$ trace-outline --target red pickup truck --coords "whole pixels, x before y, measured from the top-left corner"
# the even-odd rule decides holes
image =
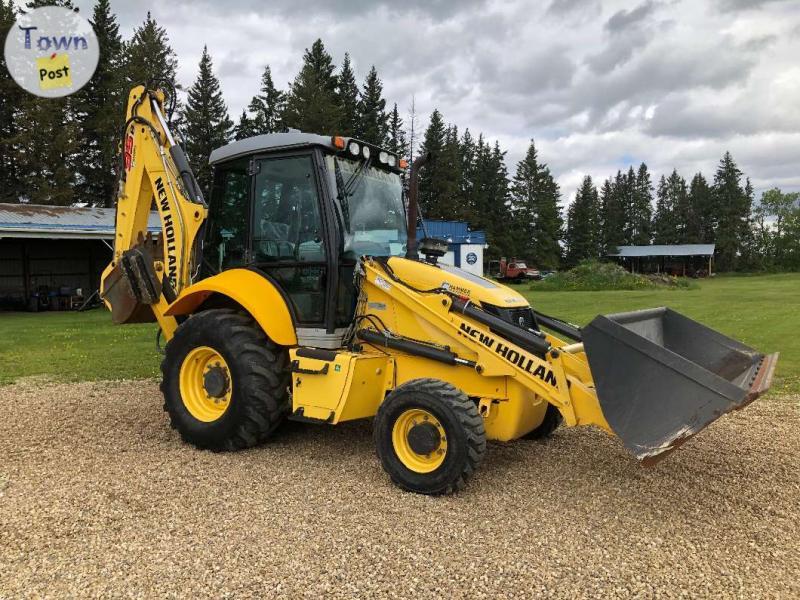
[[[498,261],[490,261],[489,266],[489,275],[494,278],[500,281],[511,282],[519,282],[542,279],[539,270],[527,266],[525,262],[515,258],[508,262],[506,258],[502,258]]]

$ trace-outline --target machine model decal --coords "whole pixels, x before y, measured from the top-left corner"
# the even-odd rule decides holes
[[[161,176],[155,180],[156,189],[161,212],[165,235],[165,244],[168,264],[167,266],[168,276],[173,288],[177,288],[177,258],[175,254],[176,249],[175,236],[175,230],[167,194]]]
[[[450,291],[463,297],[469,297],[471,292],[469,288],[458,286],[448,282],[443,282],[441,286],[442,289]]]
[[[133,165],[133,150],[134,138],[132,134],[126,137],[124,149],[124,168],[126,172],[130,171],[130,170]]]
[[[495,352],[507,361],[513,364],[554,387],[557,387],[557,381],[553,371],[542,364],[539,364],[525,354],[513,349],[481,331],[462,322],[460,326],[461,333],[478,341],[488,348],[494,348]]]
[[[391,284],[383,278],[379,276],[378,275],[375,279],[375,285],[384,290],[385,291],[389,291],[391,288]]]

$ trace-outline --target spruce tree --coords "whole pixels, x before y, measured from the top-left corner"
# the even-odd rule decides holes
[[[634,204],[635,182],[635,174],[632,165],[627,172],[622,174],[621,179],[619,172],[615,183],[615,191],[617,196],[622,204],[624,212],[624,238],[626,246],[634,244],[634,233],[635,209]]]
[[[505,237],[496,239],[491,230],[494,221],[502,218],[508,212],[507,208],[498,215],[498,203],[493,191],[496,182],[497,172],[497,167],[494,163],[492,147],[484,141],[483,135],[479,134],[477,141],[473,143],[468,129],[462,137],[461,148],[463,178],[461,188],[465,202],[468,206],[469,222],[474,228],[486,231],[490,246],[489,253],[500,252],[499,246],[504,241],[508,241],[506,252],[513,252],[512,242],[507,231]],[[501,201],[504,206],[508,199],[507,188]],[[507,182],[507,173],[504,174]],[[506,218],[506,224],[510,221]]]
[[[159,26],[148,10],[145,22],[134,31],[132,39],[124,45],[125,62],[124,71],[127,89],[136,85],[162,86],[168,91],[170,86],[178,87],[176,74],[178,63],[176,54],[169,44],[169,39],[165,29]]]
[[[482,134],[479,134],[475,147],[468,203],[470,216],[469,221],[472,228],[485,231],[489,247],[484,258],[497,258],[517,254],[516,238],[513,234],[508,173],[505,163],[505,153],[496,141],[493,146],[485,142]]]
[[[338,80],[339,84],[338,89],[339,100],[342,112],[342,118],[340,134],[344,136],[356,136],[360,129],[359,92],[349,53],[345,53],[344,59]]]
[[[121,68],[123,63],[122,42],[116,17],[111,11],[109,0],[99,0],[94,8],[91,21],[99,42],[100,54],[97,68],[92,78],[76,96],[80,134],[80,160],[77,164],[80,177],[78,189],[80,199],[94,206],[112,207],[116,199],[116,171],[118,164],[118,147],[121,141],[121,123],[124,116],[127,94],[121,74]]]
[[[524,159],[518,163],[516,172],[512,182],[512,203],[517,231],[520,236],[519,245],[524,254],[524,258],[531,259],[541,268],[557,268],[561,258],[561,248],[559,242],[561,238],[563,222],[558,204],[560,193],[557,185],[546,165],[539,162],[533,139]]]
[[[582,260],[592,258],[599,258],[601,250],[600,219],[600,204],[598,192],[590,176],[586,175],[576,194],[575,200],[569,205],[567,224],[565,235],[566,253],[566,262],[568,266],[573,266]]]
[[[387,144],[387,149],[396,154],[400,158],[409,158],[409,147],[407,141],[402,119],[399,115],[397,104],[395,102],[393,109],[389,115],[389,120]]]
[[[16,203],[26,194],[19,178],[18,138],[20,126],[20,108],[25,92],[13,81],[6,67],[4,53],[0,51],[0,202],[6,202]],[[13,0],[0,0],[0,39],[4,40],[16,18],[17,12]]]
[[[630,166],[625,182],[625,202],[627,211],[626,220],[626,241],[633,245],[647,245],[651,243],[652,199],[652,184],[646,164],[642,163],[636,172]]]
[[[386,143],[388,129],[387,116],[385,111],[386,101],[382,96],[383,86],[374,66],[372,66],[364,82],[358,106],[358,110],[360,118],[357,129],[357,137],[366,142],[381,146]]]
[[[654,244],[670,244],[675,243],[676,234],[674,206],[672,204],[672,200],[666,178],[662,174],[657,187],[657,194],[656,209],[653,220]]]
[[[258,135],[255,122],[250,118],[245,110],[243,110],[238,122],[234,127],[233,134],[234,140],[239,140],[244,139]]]
[[[476,216],[476,212],[474,208],[474,199],[476,167],[476,146],[469,129],[466,129],[459,142],[459,169],[460,173],[459,192],[459,196],[464,208],[465,219],[470,223],[474,223]]]
[[[285,94],[276,88],[273,82],[270,66],[266,66],[261,79],[260,93],[252,98],[248,108],[252,115],[252,127],[253,135],[265,134],[277,132],[282,130],[281,118],[285,101]]]
[[[449,125],[445,139],[444,164],[448,176],[447,183],[446,209],[450,219],[469,221],[469,211],[462,192],[462,184],[463,178],[460,140],[457,125]]]
[[[509,225],[512,221],[509,177],[505,162],[505,151],[501,150],[499,142],[495,141],[488,155],[485,167],[486,175],[483,192],[487,223],[484,227],[489,235],[490,242],[505,254],[512,254],[516,253],[513,239],[508,234]],[[488,144],[484,147],[488,149]]]
[[[600,196],[602,229],[603,255],[615,253],[618,247],[626,244],[624,231],[625,223],[625,206],[623,200],[625,184],[625,177],[619,170],[614,180],[609,178],[604,183],[601,189]]]
[[[741,186],[742,173],[738,168],[730,153],[726,152],[720,162],[715,176],[712,190],[713,208],[718,214],[715,243],[718,269],[724,271],[736,269],[739,265],[739,256],[743,246],[743,236],[745,229],[749,229],[749,219],[752,199],[748,197],[746,190]]]
[[[751,270],[758,267],[760,260],[755,247],[755,241],[752,216],[752,209],[754,198],[754,190],[750,178],[746,177],[745,181],[743,202],[739,233],[740,249],[740,259],[739,268],[744,269]]]
[[[339,102],[338,89],[338,79],[334,73],[335,69],[332,58],[325,48],[321,40],[317,39],[310,49],[306,49],[303,59],[303,66],[291,85],[287,98],[284,114],[284,122],[286,126],[306,132],[324,135],[335,135],[341,130],[342,112]]]
[[[211,58],[205,46],[199,65],[199,75],[189,90],[187,104],[184,112],[186,147],[187,156],[198,180],[201,189],[208,198],[211,185],[211,171],[208,161],[211,151],[226,144],[230,140],[233,124],[228,115],[228,111],[221,92],[219,81],[213,73]]]
[[[80,160],[79,151],[77,99],[74,95],[57,98],[41,98],[20,90],[13,112],[15,116],[14,135],[9,141],[16,171],[16,189],[19,193],[16,199],[34,203],[66,206],[82,199],[75,194],[78,167]],[[27,9],[53,5],[75,9],[69,0],[55,1],[37,0],[26,4]]]
[[[421,152],[430,154],[431,158],[427,165],[420,171],[419,180],[419,204],[425,216],[429,218],[443,217],[442,207],[446,186],[444,182],[447,176],[442,157],[445,148],[447,129],[441,114],[438,109],[434,109],[424,136]]]
[[[717,219],[717,213],[713,205],[713,199],[711,189],[702,173],[697,173],[692,179],[689,190],[689,200],[691,207],[692,220],[688,230],[695,236],[699,243],[714,243]]]
[[[673,171],[666,181],[670,198],[672,210],[672,219],[674,228],[673,243],[682,244],[698,243],[692,230],[693,215],[685,179],[678,174],[677,170],[673,169]]]

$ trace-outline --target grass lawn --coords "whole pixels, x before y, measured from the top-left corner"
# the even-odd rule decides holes
[[[547,292],[519,287],[537,310],[582,325],[600,313],[609,313],[665,305],[764,352],[781,351],[774,391],[800,393],[800,273],[746,277],[722,277],[700,281],[697,289],[593,292]],[[152,324],[113,326],[109,312],[100,309],[82,313],[0,313],[0,384],[9,383],[22,376],[47,375],[66,381],[156,377],[158,373],[159,355],[155,348],[156,325]]]
[[[157,376],[160,357],[155,346],[156,324],[143,324],[116,326],[112,324],[110,313],[103,308],[82,312],[0,313],[0,384],[10,383],[21,376],[46,375],[65,381],[136,378],[148,378]]]

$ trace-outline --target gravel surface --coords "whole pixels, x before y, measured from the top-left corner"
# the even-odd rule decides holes
[[[490,445],[486,463],[464,492],[452,497],[432,498],[400,492],[385,476],[374,453],[369,422],[332,427],[289,424],[271,445],[236,454],[211,454],[184,445],[168,427],[155,382],[59,384],[30,380],[0,390],[0,598],[24,596],[249,597],[430,597],[463,598],[613,596],[800,597],[800,468],[800,411],[797,398],[768,398],[726,417],[653,469],[644,469],[627,456],[617,441],[596,430],[562,428],[549,441]]]

